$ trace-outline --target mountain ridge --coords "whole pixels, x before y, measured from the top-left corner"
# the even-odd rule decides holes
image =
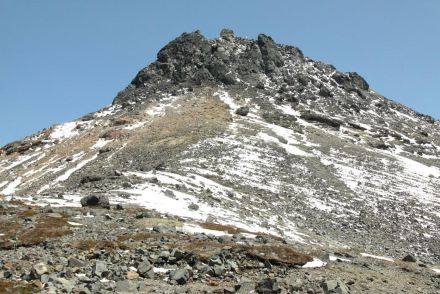
[[[271,38],[263,34],[252,40],[235,37],[231,30],[222,30],[219,39],[207,40],[199,32],[185,33],[159,51],[157,60],[139,72],[128,86],[115,97],[112,105],[71,122],[46,129],[19,142],[13,142],[0,149],[0,193],[41,205],[79,205],[79,196],[98,193],[108,195],[112,203],[132,203],[182,217],[213,221],[282,236],[292,241],[318,243],[335,246],[363,246],[379,254],[397,256],[409,251],[428,260],[440,261],[437,250],[440,240],[436,230],[440,223],[438,193],[440,173],[440,123],[431,117],[416,112],[376,93],[362,77],[355,73],[340,73],[335,67],[308,58],[296,47],[276,44]]]

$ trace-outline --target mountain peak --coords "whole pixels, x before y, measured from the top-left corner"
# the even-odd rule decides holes
[[[141,88],[148,92],[163,91],[173,89],[173,85],[191,87],[203,85],[247,85],[256,86],[262,83],[265,76],[271,77],[274,81],[279,80],[288,75],[288,68],[282,69],[285,63],[297,61],[305,62],[304,56],[300,50],[291,46],[280,45],[274,42],[272,38],[264,34],[260,34],[256,40],[250,40],[236,37],[231,29],[222,29],[219,38],[211,40],[206,38],[198,31],[190,33],[184,33],[169,43],[158,52],[156,61],[140,71],[133,80],[128,88],[117,96],[114,103],[123,103],[132,102],[137,100],[133,93],[134,89]]]
[[[184,33],[160,50],[156,60],[138,73],[128,87],[118,94],[112,105],[71,122],[48,128],[21,141],[9,144],[0,149],[0,193],[39,205],[80,205],[79,197],[98,193],[107,196],[110,204],[134,204],[195,221],[237,226],[251,231],[279,235],[291,242],[339,247],[364,248],[375,254],[397,257],[405,251],[438,263],[440,191],[440,122],[390,100],[375,92],[359,74],[339,72],[334,66],[305,57],[298,48],[277,43],[269,36],[261,34],[255,40],[237,37],[231,30],[224,29],[216,40],[205,38],[200,32]]]

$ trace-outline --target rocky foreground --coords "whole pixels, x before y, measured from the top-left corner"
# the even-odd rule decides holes
[[[0,208],[0,293],[310,293],[440,293],[440,276],[433,266],[409,255],[400,260],[365,254],[362,249],[335,249],[298,243],[292,244],[277,236],[246,231],[238,228],[211,223],[197,223],[133,206],[112,205],[109,209],[87,206],[91,204],[107,206],[105,202],[82,201],[86,207],[64,208],[29,206],[17,200],[8,201],[3,197]]]

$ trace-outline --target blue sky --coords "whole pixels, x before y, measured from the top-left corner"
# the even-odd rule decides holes
[[[286,1],[232,0],[212,1],[206,0],[176,1],[106,0],[45,0],[40,1],[18,0],[0,0],[0,145],[23,137],[43,128],[70,120],[110,104],[116,93],[124,88],[141,68],[154,60],[158,50],[183,32],[200,29],[205,36],[212,38],[217,37],[220,30],[225,27],[232,28],[238,36],[254,38],[262,32],[272,36],[277,42],[294,45],[302,49],[306,56],[332,64],[342,71],[356,71],[366,78],[372,88],[389,98],[409,106],[418,111],[440,118],[439,88],[440,84],[440,0],[416,0],[338,0],[330,1],[320,0]]]

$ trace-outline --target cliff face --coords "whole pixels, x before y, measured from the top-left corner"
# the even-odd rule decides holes
[[[276,43],[267,35],[259,35],[257,40],[238,38],[229,30],[223,30],[219,39],[208,40],[198,32],[183,34],[159,51],[157,60],[139,72],[128,87],[117,95],[111,106],[73,121],[46,129],[21,141],[3,146],[0,157],[0,193],[20,198],[41,205],[79,205],[78,197],[92,193],[101,193],[109,196],[111,203],[131,203],[182,217],[231,225],[282,236],[288,240],[332,246],[361,247],[377,254],[397,256],[410,252],[431,261],[439,261],[439,249],[440,123],[377,94],[359,74],[338,72],[333,66],[309,59],[297,48]]]

